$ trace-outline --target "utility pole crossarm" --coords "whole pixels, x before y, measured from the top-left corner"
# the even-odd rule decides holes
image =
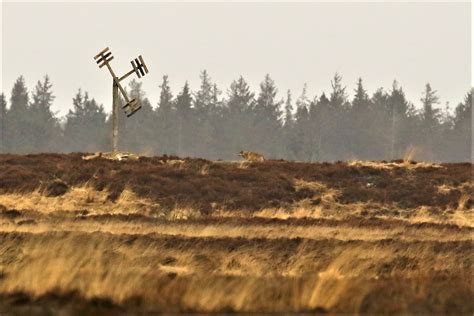
[[[119,97],[118,92],[119,90],[126,102],[122,107],[125,111],[128,118],[138,111],[141,107],[139,100],[133,99],[129,99],[125,90],[120,83],[123,80],[135,72],[139,78],[148,73],[148,69],[141,55],[131,61],[132,69],[124,75],[120,77],[117,77],[112,68],[110,63],[114,58],[111,51],[106,47],[94,57],[94,59],[100,68],[106,65],[113,79],[113,109],[112,113],[113,123],[112,143],[114,152],[117,152],[118,134],[118,117]]]
[[[126,111],[127,116],[130,116],[137,112],[141,107],[138,100],[132,99],[131,101],[128,97],[125,90],[120,83],[123,80],[133,73],[137,73],[138,78],[144,77],[143,76],[148,73],[148,69],[141,55],[131,61],[132,67],[133,69],[128,72],[124,75],[120,77],[116,76],[110,64],[114,57],[108,47],[97,54],[94,58],[99,66],[101,68],[106,65],[115,83],[123,97],[126,102],[126,104],[122,106]]]
[[[133,69],[131,70],[117,80],[121,81],[125,79],[130,75],[134,73],[136,71]]]

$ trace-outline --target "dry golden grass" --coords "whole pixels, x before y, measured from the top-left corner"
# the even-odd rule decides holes
[[[83,210],[87,210],[88,213],[96,215],[103,214],[138,214],[153,216],[160,213],[160,205],[148,199],[139,197],[131,191],[127,189],[124,190],[117,200],[113,202],[108,198],[109,194],[106,190],[102,191],[97,191],[87,185],[79,187],[73,187],[65,195],[54,197],[50,197],[41,193],[41,188],[35,191],[27,194],[17,193],[4,194],[0,195],[0,204],[10,209],[25,210],[35,210],[44,213],[50,213],[58,210],[68,212]]]
[[[446,244],[434,252],[430,242],[410,244],[388,242],[354,242],[295,240],[288,239],[271,241],[266,239],[233,241],[221,237],[216,240],[198,238],[149,236],[142,238],[126,235],[120,236],[106,233],[48,232],[50,233],[2,236],[0,251],[4,254],[2,258],[16,264],[1,263],[0,269],[6,277],[0,284],[1,293],[28,293],[33,299],[44,296],[53,291],[58,295],[72,291],[79,293],[85,299],[106,298],[119,305],[126,306],[135,300],[133,307],[148,310],[175,311],[191,310],[202,311],[222,311],[229,310],[253,312],[272,311],[299,311],[319,309],[338,311],[362,311],[365,307],[372,311],[380,310],[379,302],[373,300],[367,308],[367,299],[377,287],[399,289],[414,282],[420,283],[420,275],[436,272],[450,271],[453,286],[457,287],[459,297],[465,299],[469,293],[466,282],[456,278],[468,272],[461,262],[466,254],[461,254],[459,247],[470,248],[465,244]],[[418,284],[418,292],[400,292],[395,300],[429,299],[431,294],[429,286],[436,286],[437,280]],[[434,294],[437,300],[451,299],[449,292],[441,292]],[[405,284],[397,284],[398,275],[403,275]]]
[[[457,199],[443,207],[421,203],[411,207],[401,207],[397,202],[383,203],[369,199],[350,201],[352,191],[343,185],[357,185],[346,180],[336,186],[327,181],[317,181],[301,173],[294,179],[283,173],[285,177],[279,183],[299,198],[274,207],[265,205],[259,209],[233,209],[225,206],[233,203],[212,202],[207,213],[191,202],[164,208],[158,200],[136,193],[128,186],[113,200],[108,189],[97,190],[91,185],[71,186],[64,195],[47,197],[43,189],[26,192],[3,192],[0,196],[0,313],[30,314],[30,312],[76,314],[162,312],[236,312],[267,313],[316,312],[373,314],[388,313],[413,315],[439,313],[472,314],[474,308],[472,278],[474,216],[469,193],[473,187],[472,181],[437,181],[434,189],[441,199]],[[352,162],[351,166],[362,166],[376,170],[400,168],[411,169],[409,175],[415,177],[417,169],[436,166],[432,164],[411,164],[408,159],[401,163]],[[241,184],[262,180],[248,173],[253,168],[267,168],[263,163],[256,166],[248,164],[230,177]],[[213,176],[214,165],[206,162],[196,167],[196,177],[208,179]],[[163,162],[170,169],[186,172],[189,162],[176,159]],[[352,177],[364,185],[371,180],[364,174],[355,173]],[[329,166],[327,172],[340,176]]]
[[[349,166],[356,167],[368,167],[376,169],[384,169],[389,170],[397,167],[398,168],[414,169],[423,168],[443,168],[443,166],[439,164],[428,162],[420,162],[412,163],[411,160],[404,160],[400,162],[383,162],[367,161],[353,160],[348,163]]]

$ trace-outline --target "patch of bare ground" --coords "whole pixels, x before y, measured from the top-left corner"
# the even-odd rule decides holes
[[[150,312],[180,313],[193,312],[281,312],[335,313],[470,314],[474,313],[472,277],[473,189],[472,164],[434,164],[405,161],[332,163],[315,164],[281,161],[241,164],[172,157],[144,158],[126,163],[104,160],[83,161],[80,154],[62,155],[51,154],[23,156],[0,155],[0,313],[27,314],[63,313],[68,314],[124,314]]]

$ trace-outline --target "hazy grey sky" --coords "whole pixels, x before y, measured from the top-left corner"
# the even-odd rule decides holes
[[[175,95],[187,79],[193,89],[199,88],[199,71],[206,69],[222,91],[226,91],[232,81],[242,75],[256,92],[265,74],[270,73],[280,90],[279,96],[284,98],[287,89],[291,89],[295,98],[300,94],[304,83],[308,84],[309,97],[330,91],[330,80],[336,71],[340,73],[351,96],[358,76],[362,77],[370,94],[381,86],[389,89],[395,78],[401,84],[410,100],[418,106],[422,91],[427,81],[440,93],[442,105],[448,100],[452,107],[460,102],[471,85],[471,3],[359,3],[344,2],[340,3],[3,3],[2,16],[2,88],[8,97],[15,79],[22,73],[31,91],[39,78],[47,73],[51,77],[56,98],[53,109],[64,115],[72,105],[71,100],[79,87],[87,91],[110,111],[111,95],[111,78],[105,67],[99,70],[92,57],[108,45],[115,57],[111,64],[119,75],[129,70],[130,60],[142,54],[151,72],[141,80],[151,102],[156,105],[159,95],[159,85],[164,74],[169,75]]]

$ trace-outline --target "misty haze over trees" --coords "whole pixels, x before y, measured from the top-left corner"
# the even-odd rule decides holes
[[[437,92],[428,84],[420,93],[419,110],[406,98],[401,86],[396,82],[387,90],[381,88],[369,96],[360,78],[353,92],[344,87],[337,73],[332,80],[332,91],[314,97],[306,95],[306,85],[296,97],[289,90],[283,100],[277,99],[277,86],[268,74],[255,94],[242,77],[235,79],[224,94],[204,70],[201,74],[201,85],[198,91],[191,91],[187,83],[176,96],[170,89],[168,76],[162,77],[160,101],[154,105],[147,99],[139,81],[131,81],[128,90],[131,96],[141,101],[142,109],[128,119],[122,112],[119,121],[119,149],[147,155],[172,155],[235,160],[240,150],[258,151],[269,158],[307,161],[362,160],[387,160],[403,158],[409,152],[415,152],[413,159],[435,161],[472,161],[472,89],[452,111],[446,106],[440,110]],[[4,94],[0,94],[0,153],[74,152],[110,151],[111,146],[111,118],[101,105],[84,91],[79,90],[72,100],[73,107],[65,117],[57,117],[50,108],[54,100],[51,82],[47,76],[29,93],[22,76],[15,82],[9,99]]]

